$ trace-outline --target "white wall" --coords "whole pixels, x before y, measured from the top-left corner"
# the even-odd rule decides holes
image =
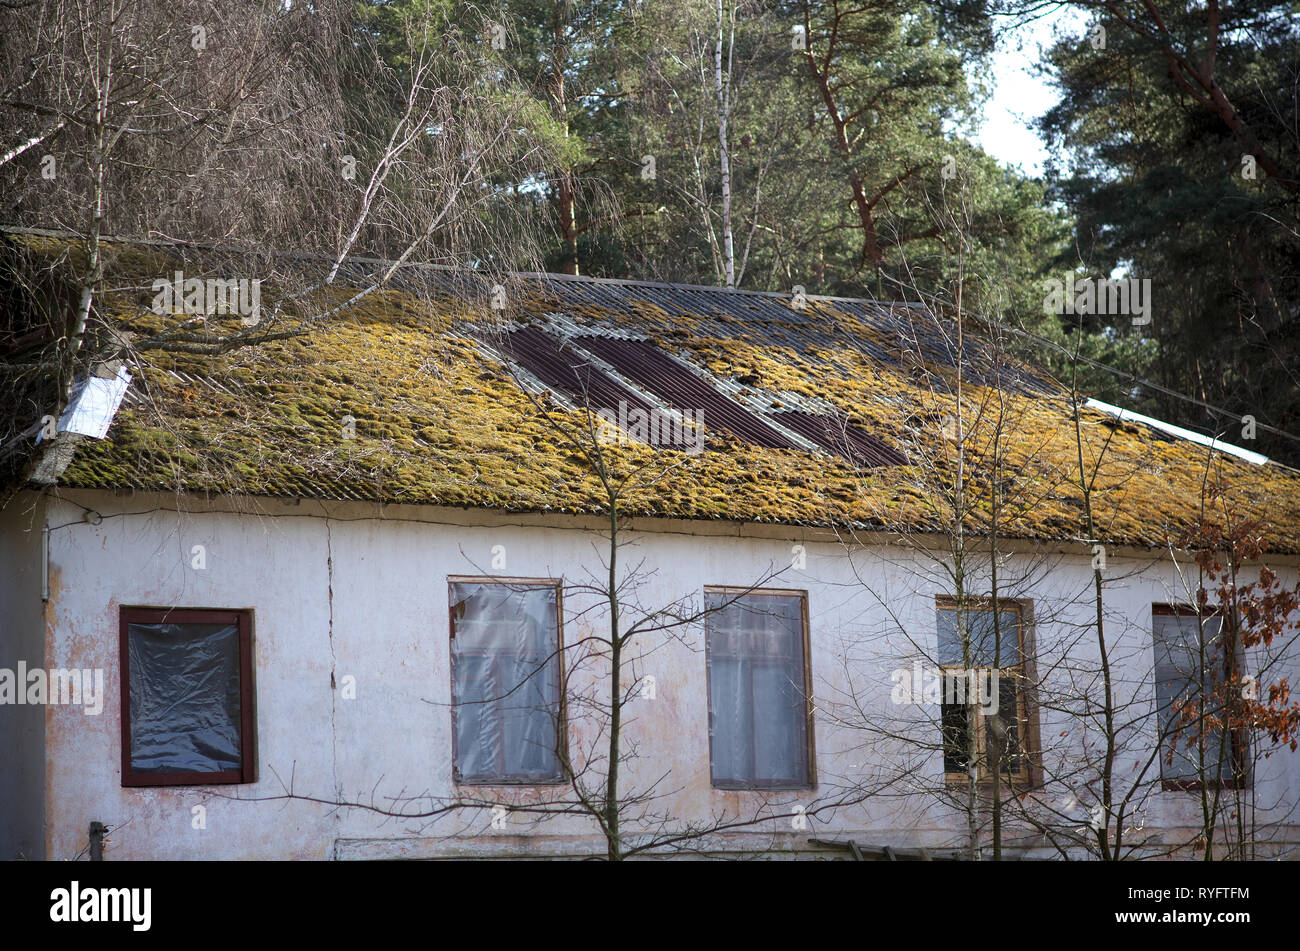
[[[72,707],[47,707],[46,847],[50,859],[70,858],[82,848],[91,819],[110,825],[109,859],[568,854],[602,848],[589,823],[567,816],[534,825],[512,814],[504,830],[490,829],[490,812],[460,813],[437,821],[378,817],[306,802],[229,800],[280,796],[287,790],[328,800],[357,799],[379,803],[451,792],[447,576],[474,574],[564,578],[567,587],[601,578],[606,553],[598,536],[559,519],[395,506],[332,505],[328,522],[317,503],[257,502],[258,513],[175,512],[173,497],[79,492],[49,502],[51,599],[44,636],[47,666],[104,668],[107,693],[103,714],[93,718]],[[965,819],[929,795],[906,793],[940,781],[940,757],[861,728],[866,720],[937,741],[936,710],[890,703],[890,672],[920,656],[903,631],[930,650],[934,636],[934,596],[950,592],[931,562],[898,544],[848,550],[835,540],[806,537],[807,567],[789,569],[796,531],[665,521],[633,535],[619,562],[642,577],[633,600],[648,608],[701,592],[703,585],[747,585],[785,567],[767,586],[806,590],[809,599],[818,789],[771,797],[809,805],[860,786],[876,790],[871,798],[797,832],[785,818],[731,837],[726,847],[800,846],[811,836],[905,847],[960,848]],[[119,608],[124,605],[238,608],[253,611],[259,782],[247,786],[126,789],[120,786]],[[626,785],[672,793],[652,807],[678,820],[753,814],[765,795],[710,788],[703,632],[695,628],[652,653],[636,670],[656,677],[657,698],[635,702],[628,734],[640,745]],[[1000,567],[1003,578],[1030,574],[1039,672],[1064,695],[1095,665],[1096,644],[1088,629],[1090,560],[1078,554],[1028,551]],[[1120,694],[1150,703],[1152,602],[1180,601],[1176,575],[1159,554],[1111,553],[1107,608]],[[1086,740],[1076,719],[1040,713],[1048,772],[1059,776],[1084,762]],[[1144,804],[1141,825],[1174,838],[1198,823],[1199,803],[1190,793],[1158,793]],[[1297,757],[1286,751],[1260,764],[1256,788],[1297,798]],[[589,597],[565,587],[566,643],[598,630],[603,619]],[[1044,792],[1055,803],[1077,793],[1080,824],[1091,801],[1080,777]],[[330,675],[356,677],[357,699],[343,700]],[[577,720],[572,735],[575,752],[590,736],[590,723]],[[206,546],[206,569],[191,568],[193,545]],[[496,545],[505,546],[505,569],[489,569]],[[544,793],[502,788],[503,802]],[[193,829],[195,805],[206,807],[206,829]],[[88,525],[82,506],[92,507],[104,520]]]

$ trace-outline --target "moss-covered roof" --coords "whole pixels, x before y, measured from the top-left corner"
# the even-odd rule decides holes
[[[957,362],[956,326],[915,308],[842,300],[549,276],[511,281],[493,310],[491,289],[454,272],[411,267],[390,284],[297,336],[215,356],[146,350],[131,368],[136,378],[104,441],[83,440],[58,483],[63,486],[364,500],[539,512],[598,513],[605,498],[588,465],[553,425],[582,429],[586,418],[568,394],[549,391],[502,354],[497,331],[532,324],[585,359],[582,336],[639,337],[698,372],[709,386],[767,422],[796,409],[849,423],[907,463],[859,468],[842,456],[805,443],[793,448],[763,448],[708,423],[707,450],[697,455],[633,442],[602,447],[621,472],[643,464],[653,476],[623,501],[627,515],[942,531],[951,518],[960,431],[968,530],[986,531],[996,489],[1004,536],[1077,540],[1086,537],[1077,473],[1080,450],[1095,486],[1093,506],[1099,537],[1112,544],[1166,545],[1197,520],[1208,483],[1223,482],[1237,516],[1260,518],[1271,550],[1300,552],[1300,475],[1276,465],[1255,465],[1090,409],[1081,410],[1082,447],[1076,444],[1071,399],[1046,373],[997,356],[987,340],[968,330]],[[98,303],[100,318],[139,340],[181,319],[151,312],[152,277],[170,277],[185,250],[110,246],[110,277]],[[349,298],[381,265],[352,262],[337,283],[286,306],[284,327]],[[60,248],[54,238],[10,236],[30,252],[54,254]],[[239,316],[212,316],[208,329],[239,328]],[[263,286],[263,308],[286,296],[286,287]],[[345,417],[355,418],[355,438],[349,438]]]

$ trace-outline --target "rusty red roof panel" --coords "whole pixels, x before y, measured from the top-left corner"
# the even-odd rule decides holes
[[[657,411],[648,401],[612,378],[592,363],[589,357],[579,349],[567,346],[536,327],[527,327],[510,332],[483,335],[481,339],[493,346],[546,385],[565,395],[575,403],[597,413],[606,409],[618,419],[625,419],[628,414],[619,412],[619,402],[625,403],[629,411],[639,409],[652,419]],[[679,431],[664,427],[655,444],[668,448],[688,448]]]
[[[909,464],[907,457],[874,436],[840,418],[813,414],[801,411],[785,411],[772,414],[772,418],[778,423],[862,468]]]
[[[735,401],[724,395],[703,379],[652,345],[641,341],[617,339],[598,336],[583,336],[574,338],[579,345],[614,367],[618,372],[677,409],[703,413],[703,421],[707,429],[723,429],[746,442],[766,448],[799,449],[796,444]]]

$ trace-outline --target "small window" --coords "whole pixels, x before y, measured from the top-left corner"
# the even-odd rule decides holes
[[[706,590],[706,638],[711,776],[715,788],[799,788],[811,786],[811,714],[806,669],[806,602],[803,593],[731,592],[724,589]]]
[[[230,784],[255,782],[251,617],[246,611],[123,608],[121,612],[122,728],[122,785],[129,786]]]
[[[957,601],[943,598],[937,606],[938,662],[941,678],[941,734],[945,777],[951,781],[968,780],[972,728],[979,780],[990,781],[995,758],[1004,781],[1013,784],[1030,784],[1030,759],[1025,745],[1030,724],[1026,691],[1024,630],[1020,603],[1001,599],[995,612],[988,601],[969,602],[962,613],[968,649],[963,650]]]
[[[560,585],[554,581],[509,581],[465,580],[450,583],[451,617],[452,710],[455,780],[467,784],[527,783],[541,784],[563,782],[559,745],[563,740],[561,673]]]
[[[1161,747],[1161,776],[1165,789],[1200,789],[1202,784],[1229,787],[1245,781],[1244,732],[1231,730],[1226,739],[1222,731],[1209,727],[1200,731],[1196,721],[1201,716],[1221,717],[1221,711],[1211,708],[1221,700],[1222,685],[1238,670],[1238,657],[1225,657],[1221,617],[1211,613],[1198,616],[1195,608],[1188,606],[1153,605],[1153,633],[1155,664],[1155,687]]]

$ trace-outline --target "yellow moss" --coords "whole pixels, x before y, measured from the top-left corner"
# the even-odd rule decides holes
[[[624,504],[628,514],[794,523],[857,523],[918,530],[943,529],[946,491],[955,474],[955,444],[944,436],[944,420],[958,416],[958,400],[899,362],[874,360],[850,342],[854,336],[896,354],[899,343],[879,327],[829,302],[815,301],[804,311],[756,309],[753,322],[724,314],[671,314],[627,288],[628,314],[589,304],[567,305],[523,282],[512,286],[509,311],[495,314],[481,302],[450,298],[424,299],[390,288],[368,295],[306,335],[212,358],[152,351],[142,354],[146,403],[123,405],[106,441],[83,441],[62,481],[68,485],[295,495],[330,494],[378,500],[576,513],[598,513],[605,504],[598,481],[501,368],[483,355],[464,325],[543,317],[561,307],[578,324],[621,326],[648,335],[662,347],[728,379],[756,377],[753,393],[790,394],[828,402],[863,429],[901,450],[914,464],[861,472],[839,458],[749,446],[715,431],[711,450],[697,457],[635,445],[604,447],[618,470],[670,460],[677,464],[652,486],[631,492]],[[1014,535],[1077,538],[1083,535],[1071,410],[1063,395],[1000,394],[967,383],[960,408],[966,452],[970,531],[987,526],[994,454],[1000,459],[1005,521]],[[1203,446],[1159,440],[1149,431],[1085,409],[1082,416],[1085,459],[1090,468],[1100,461],[1093,512],[1106,540],[1160,546],[1196,519],[1206,465]],[[1300,476],[1219,456],[1217,465],[1241,514],[1264,518],[1271,548],[1300,552]],[[150,335],[175,325],[176,318],[149,313],[148,278],[173,271],[177,252],[119,244],[108,248],[118,291],[101,299],[101,309],[124,330]],[[356,290],[336,286],[317,290],[286,312],[286,324],[350,300]],[[24,236],[13,240],[32,253],[84,263],[81,250],[64,239]],[[168,369],[222,382],[234,393],[176,380]],[[554,409],[554,418],[576,430],[583,415]],[[952,368],[928,367],[942,384],[955,384]],[[273,306],[279,291],[263,288],[263,307]],[[347,416],[355,418],[355,439],[345,438]]]

